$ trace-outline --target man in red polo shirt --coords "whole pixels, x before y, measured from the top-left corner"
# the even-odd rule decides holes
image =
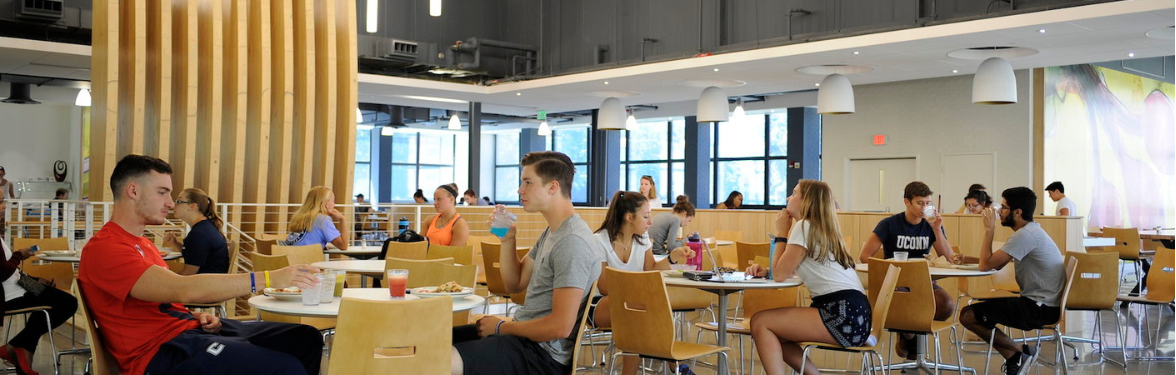
[[[293,266],[263,274],[208,274],[181,276],[170,271],[152,242],[143,236],[145,225],[162,225],[174,204],[172,196],[171,167],[162,160],[150,156],[128,155],[118,162],[111,176],[110,186],[115,194],[111,219],[84,247],[79,268],[79,284],[106,346],[117,361],[122,374],[210,373],[225,374],[318,374],[321,362],[322,338],[316,329],[307,325],[265,322],[242,323],[199,312],[190,312],[177,302],[212,303],[247,295],[269,284],[274,287],[296,286],[305,287],[317,282],[311,275],[318,269],[305,265]]]

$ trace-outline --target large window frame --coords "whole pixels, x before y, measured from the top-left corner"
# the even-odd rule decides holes
[[[372,184],[371,174],[372,158],[372,143],[379,140],[373,138],[372,126],[357,126],[356,148],[353,178],[353,192],[356,194],[364,194],[366,199],[370,202],[375,200],[378,193],[378,187]],[[366,168],[367,172],[361,180],[360,175],[361,168]],[[365,182],[362,187],[358,185],[360,181]],[[363,153],[359,150],[367,150]]]
[[[561,132],[576,131],[584,131],[585,135],[583,139],[585,151],[585,156],[583,161],[577,161],[570,154],[569,156],[572,160],[576,171],[574,179],[583,179],[584,185],[581,189],[572,189],[572,204],[578,206],[585,206],[589,205],[591,184],[590,178],[592,154],[591,142],[593,134],[592,127],[568,127],[553,129],[552,135],[548,137],[550,141],[550,150],[567,153],[561,150],[558,136]],[[576,198],[580,191],[583,195],[581,200]]]
[[[674,150],[674,130],[675,122],[681,122],[684,127],[684,120],[667,120],[666,121],[642,122],[637,126],[664,126],[664,140],[666,147],[666,155],[664,159],[633,160],[633,154],[630,147],[632,130],[625,131],[622,140],[624,144],[622,158],[620,165],[620,190],[633,191],[640,191],[632,186],[639,186],[641,175],[632,180],[630,173],[631,167],[635,165],[663,165],[666,172],[666,178],[657,180],[661,176],[653,176],[657,185],[658,193],[662,203],[662,207],[672,206],[676,197],[685,193],[674,188],[676,180],[674,176],[674,168],[676,164],[683,167],[683,179],[684,181],[685,149],[679,153]],[[685,137],[684,131],[680,136]]]
[[[394,133],[392,136],[412,134],[415,154],[411,162],[396,161],[394,156],[393,161],[389,163],[390,169],[394,171],[399,167],[409,167],[413,169],[413,177],[418,189],[422,190],[429,201],[433,201],[432,193],[436,186],[422,186],[421,175],[422,168],[449,168],[453,174],[452,181],[442,183],[458,182],[458,149],[459,145],[457,132],[449,135],[453,150],[451,164],[437,163],[423,163],[421,155],[422,147],[422,131],[408,131]],[[397,173],[393,172],[387,176],[380,176],[391,190],[392,202],[413,202],[411,191],[407,199],[396,196],[391,179],[395,177]],[[388,151],[395,156],[397,145],[393,141]],[[437,133],[430,133],[431,136]]]
[[[787,186],[788,154],[787,146],[783,151],[783,155],[771,155],[771,149],[772,145],[771,138],[772,115],[788,115],[784,113],[771,113],[758,115],[747,115],[749,119],[743,121],[750,121],[750,117],[761,117],[763,122],[763,132],[757,135],[742,134],[746,137],[761,136],[765,139],[762,155],[743,157],[722,157],[719,150],[723,127],[723,123],[712,123],[711,174],[711,186],[713,207],[724,201],[730,191],[720,191],[719,171],[721,163],[747,161],[762,162],[764,174],[762,189],[764,200],[763,204],[744,204],[740,209],[779,209],[784,207],[788,196],[790,192],[785,192],[783,199],[779,202],[774,201],[771,192],[773,184],[772,173],[772,162],[785,163],[783,181],[777,181],[783,186]],[[787,140],[787,120],[785,116],[784,136]],[[748,192],[740,191],[744,194],[745,202]]]
[[[493,185],[491,197],[493,197],[496,204],[506,204],[517,205],[519,202],[517,194],[517,188],[519,179],[515,178],[515,184],[514,195],[506,198],[499,194],[498,188],[500,176],[499,170],[508,171],[513,168],[516,176],[521,176],[521,171],[520,158],[518,155],[520,134],[516,132],[514,133],[494,133],[494,148],[495,146],[493,169]],[[499,153],[502,140],[501,137],[514,134],[513,142],[507,142],[515,144],[514,150],[516,155],[511,158],[506,158],[500,157]]]

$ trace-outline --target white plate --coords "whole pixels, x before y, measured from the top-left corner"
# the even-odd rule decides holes
[[[41,255],[53,257],[65,257],[77,255],[76,251],[62,250],[54,250],[52,251],[41,251],[36,254]]]
[[[428,298],[448,296],[456,299],[465,297],[473,294],[474,288],[465,286],[461,292],[445,293],[435,293],[430,291],[436,290],[436,286],[432,287],[425,287],[413,288],[411,292],[412,295],[422,298]]]
[[[664,277],[669,277],[684,278],[684,272],[681,270],[663,270],[661,271]]]
[[[301,293],[286,292],[268,291],[263,292],[265,295],[279,300],[286,301],[301,301],[302,297]]]
[[[965,270],[974,270],[978,271],[980,267],[978,264],[963,264],[961,265],[953,265],[952,267],[956,269]]]

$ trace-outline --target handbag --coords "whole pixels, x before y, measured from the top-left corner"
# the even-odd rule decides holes
[[[27,293],[35,296],[39,296],[45,289],[45,285],[41,284],[37,279],[22,272],[20,272],[20,276],[17,281],[17,285],[26,290]]]

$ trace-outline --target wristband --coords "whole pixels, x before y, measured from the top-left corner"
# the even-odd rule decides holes
[[[500,329],[501,325],[506,321],[501,320],[496,324],[495,334],[500,334]]]
[[[249,273],[250,277],[250,281],[251,291],[252,294],[256,294],[256,282],[255,273],[250,272],[252,273]]]
[[[671,254],[667,256],[667,259],[670,264],[678,264],[673,260],[672,255],[672,251]]]
[[[264,271],[265,281],[265,286],[266,288],[270,288],[271,287],[271,283],[270,272],[268,271]]]

